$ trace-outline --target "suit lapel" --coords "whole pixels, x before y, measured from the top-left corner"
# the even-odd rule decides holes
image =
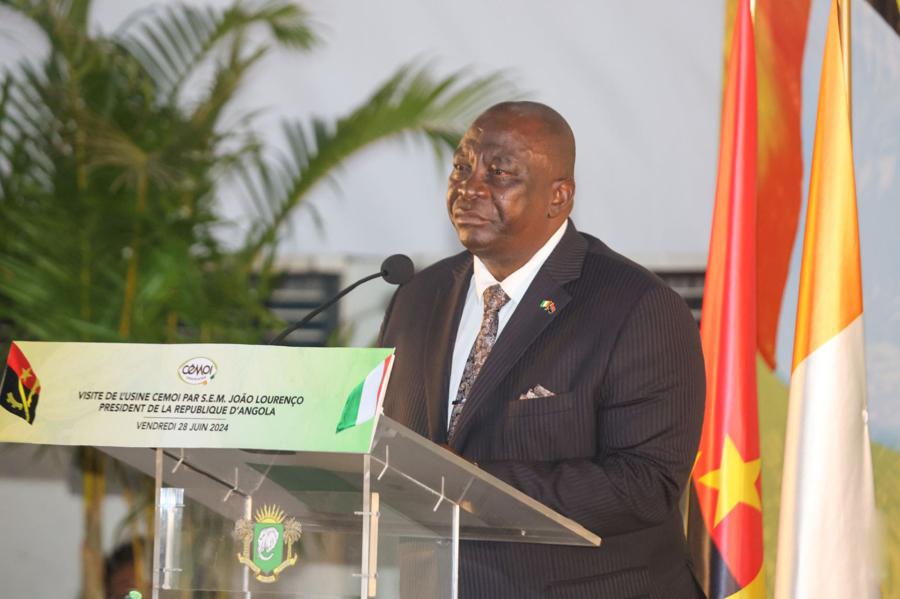
[[[449,440],[450,446],[459,451],[464,445],[466,436],[477,414],[490,399],[492,392],[535,340],[565,308],[572,296],[562,287],[580,275],[588,243],[575,229],[570,220],[569,225],[563,237],[537,274],[500,335],[477,378],[459,418],[453,438]],[[550,311],[541,306],[543,300],[551,300],[555,305],[555,310]]]
[[[426,346],[432,354],[426,357],[424,374],[429,438],[438,443],[446,442],[449,379],[452,357],[456,336],[473,270],[471,254],[463,253],[459,264],[453,268],[449,285],[436,290],[434,305],[426,335]]]

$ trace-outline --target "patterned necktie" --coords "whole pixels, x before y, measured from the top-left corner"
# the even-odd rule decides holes
[[[485,289],[483,296],[484,312],[480,329],[466,362],[461,379],[456,398],[452,403],[448,432],[448,438],[452,437],[464,404],[469,395],[474,383],[494,344],[498,335],[499,311],[510,299],[498,283]]]

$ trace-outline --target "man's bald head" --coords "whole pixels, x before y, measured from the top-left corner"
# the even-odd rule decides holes
[[[479,258],[499,282],[529,260],[565,222],[572,209],[575,187],[574,175],[575,143],[571,128],[556,111],[542,104],[531,102],[506,102],[492,107],[478,117],[462,138],[454,154],[453,167],[448,183],[447,206],[451,220],[463,245]]]
[[[542,103],[530,101],[508,101],[494,105],[483,112],[474,122],[473,126],[486,119],[515,120],[528,131],[539,138],[539,147],[545,148],[545,153],[559,173],[559,177],[574,178],[574,167],[576,155],[576,146],[573,131],[564,117],[552,108]]]

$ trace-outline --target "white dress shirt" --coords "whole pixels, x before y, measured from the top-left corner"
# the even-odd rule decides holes
[[[447,406],[449,423],[452,403],[456,398],[466,362],[479,332],[483,316],[483,293],[489,287],[498,283],[478,257],[474,257],[473,273],[466,296],[461,318],[457,331],[452,357]],[[526,263],[499,283],[504,291],[510,299],[500,310],[498,316],[498,338],[541,267],[558,244],[566,230],[568,222],[567,220]]]

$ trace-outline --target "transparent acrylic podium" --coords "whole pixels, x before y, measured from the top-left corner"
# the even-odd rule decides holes
[[[161,598],[206,597],[456,599],[459,540],[482,540],[591,546],[601,544],[597,536],[462,459],[386,417],[379,418],[371,451],[365,454],[263,451],[228,449],[183,449],[105,448],[108,453],[155,476],[157,496],[153,570],[153,596]],[[274,527],[279,531],[265,538],[264,529]]]

